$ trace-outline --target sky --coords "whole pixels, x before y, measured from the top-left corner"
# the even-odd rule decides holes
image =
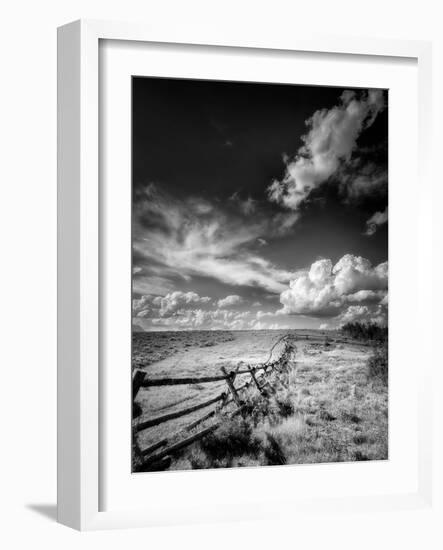
[[[309,328],[335,329],[350,321],[387,323],[388,300],[388,92],[383,90],[134,77],[132,85],[132,163],[133,209],[132,215],[133,323],[135,330],[231,330]]]

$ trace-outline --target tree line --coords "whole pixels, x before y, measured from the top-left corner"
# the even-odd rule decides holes
[[[349,322],[342,326],[341,329],[345,334],[352,338],[359,340],[386,341],[388,336],[388,328],[386,327],[380,326],[374,323]]]

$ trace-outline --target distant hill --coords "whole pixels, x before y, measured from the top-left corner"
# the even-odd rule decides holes
[[[138,325],[133,323],[132,326],[132,331],[135,332],[145,332],[145,331],[142,327]]]

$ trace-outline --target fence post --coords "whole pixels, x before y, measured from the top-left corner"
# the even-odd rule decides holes
[[[146,372],[145,372],[138,369],[134,371],[132,381],[132,397],[134,400],[141,386],[146,375]]]
[[[226,381],[234,400],[234,401],[238,407],[242,407],[242,402],[238,395],[237,391],[233,383],[233,382],[235,378],[235,373],[231,372],[232,373],[228,373],[224,367],[221,367],[221,370],[226,377]]]
[[[249,366],[248,364],[248,368],[252,378],[256,386],[260,393],[261,394],[263,395],[263,390],[258,381],[255,375],[254,369]]]

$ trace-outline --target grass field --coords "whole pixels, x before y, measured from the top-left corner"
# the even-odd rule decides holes
[[[232,419],[223,418],[221,427],[203,440],[175,455],[170,469],[185,469],[369,460],[388,459],[388,393],[387,382],[383,377],[375,375],[371,363],[374,352],[370,346],[351,343],[334,343],[333,340],[345,341],[341,335],[316,331],[266,331],[210,332],[203,333],[161,333],[134,334],[134,363],[152,376],[212,375],[220,372],[220,367],[224,366],[230,370],[240,363],[253,365],[267,360],[272,346],[283,335],[289,333],[296,348],[288,367],[282,373],[272,372],[268,378],[273,391],[264,397],[251,385],[242,395],[248,413]],[[143,417],[176,410],[187,404],[197,403],[223,391],[227,385],[220,383],[185,386],[155,387],[140,391],[137,398]],[[139,447],[143,448],[176,432],[203,414],[204,410],[139,433]],[[273,351],[275,358],[283,351],[282,342]],[[152,363],[153,353],[159,353],[162,359]]]

